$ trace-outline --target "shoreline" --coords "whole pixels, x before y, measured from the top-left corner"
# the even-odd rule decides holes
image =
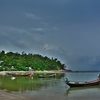
[[[26,73],[30,72],[37,73],[63,73],[67,71],[61,70],[53,70],[49,71],[45,70],[46,71],[0,71],[0,75],[6,75],[7,72],[16,73]]]

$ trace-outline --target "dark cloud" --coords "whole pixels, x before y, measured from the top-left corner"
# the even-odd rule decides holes
[[[28,52],[38,53],[49,56],[50,57],[55,57],[59,59],[66,64],[67,68],[70,69],[76,70],[95,69],[99,69],[100,61],[99,62],[100,48],[99,44],[100,30],[99,28],[100,24],[100,15],[99,11],[100,7],[100,1],[98,0],[94,1],[88,0],[8,0],[3,0],[0,3],[0,50],[12,51],[21,52],[23,51]]]

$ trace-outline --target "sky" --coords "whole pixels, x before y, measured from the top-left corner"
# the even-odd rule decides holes
[[[5,50],[3,51],[10,52],[17,52],[21,53],[23,52],[28,53],[39,54],[43,56],[47,56],[50,58],[57,58],[61,63],[65,64],[66,68],[66,69],[77,70],[100,70],[100,0],[0,0],[0,51]]]

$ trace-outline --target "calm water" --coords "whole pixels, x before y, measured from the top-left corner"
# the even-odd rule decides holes
[[[85,100],[83,99],[90,100],[100,100],[100,86],[85,87],[73,88],[69,88],[68,85],[66,85],[63,79],[66,77],[70,80],[73,81],[87,81],[98,78],[97,77],[98,73],[60,73],[62,74],[57,74],[57,77],[55,78],[38,78],[36,74],[31,78],[27,77],[17,77],[13,80],[12,81],[11,76],[0,76],[0,90],[5,91],[11,94],[22,95],[30,100],[61,100]]]

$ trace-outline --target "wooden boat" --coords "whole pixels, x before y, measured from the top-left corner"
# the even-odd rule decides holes
[[[18,76],[31,76],[31,74],[30,73],[26,74],[20,74],[12,73],[12,76],[15,76],[13,77]]]
[[[46,78],[55,77],[56,75],[57,74],[45,75],[40,74],[39,73],[38,78]]]
[[[100,83],[100,78],[96,79],[97,80],[93,80],[86,82],[79,82],[75,81],[77,82],[68,81],[68,79],[66,77],[65,83],[71,87],[77,87],[88,86],[92,86],[99,85]]]

